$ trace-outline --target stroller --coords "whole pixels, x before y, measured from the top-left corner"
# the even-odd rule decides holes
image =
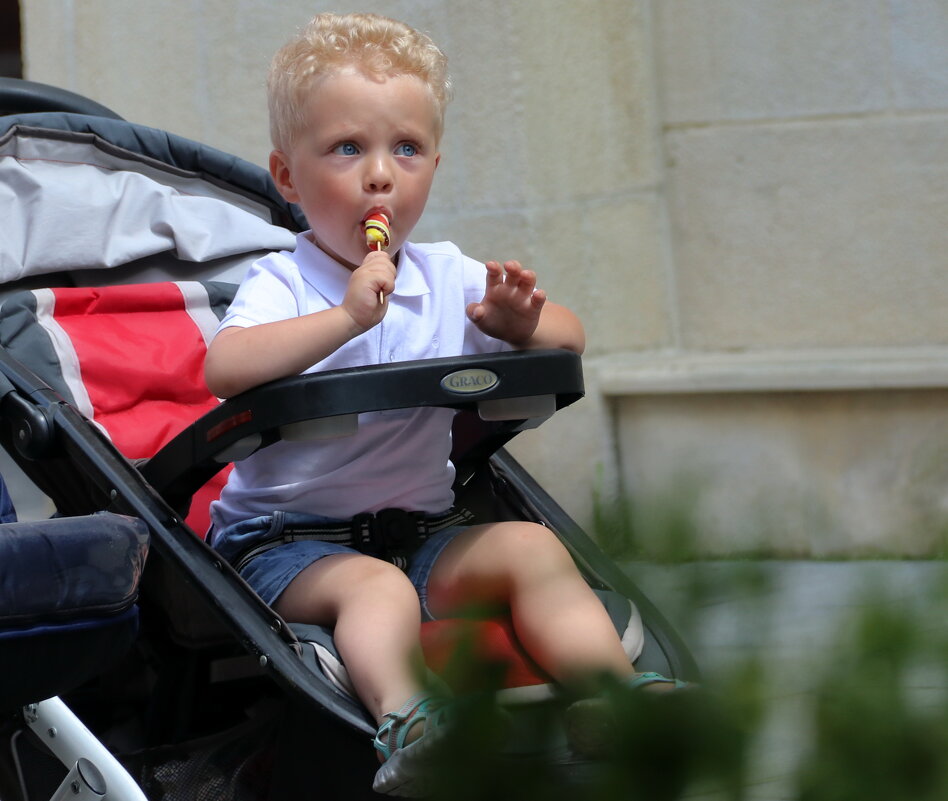
[[[77,763],[113,798],[293,799],[311,797],[315,774],[325,798],[371,798],[374,723],[354,696],[327,628],[286,623],[203,541],[209,504],[224,484],[229,464],[281,439],[345,436],[357,426],[360,413],[417,406],[452,407],[457,503],[481,521],[520,519],[541,523],[556,532],[606,606],[637,668],[695,680],[698,671],[685,645],[654,606],[502,446],[583,395],[580,357],[560,350],[401,363],[321,373],[273,382],[221,403],[202,384],[205,348],[248,265],[266,251],[293,248],[295,233],[308,227],[298,210],[275,193],[265,170],[192,141],[131,123],[83,97],[31,82],[0,79],[0,442],[19,467],[57,508],[53,520],[0,526],[0,585],[20,576],[21,592],[0,595],[0,657],[3,661],[0,797],[5,801],[78,796]],[[459,643],[494,668],[491,689],[513,718],[505,759],[544,759],[525,732],[535,715],[558,704],[556,689],[519,650],[507,620],[445,621],[424,624],[423,641],[428,668],[462,691],[479,691],[477,676],[454,670]],[[73,718],[95,757],[66,753],[55,770],[44,728],[29,719],[46,698],[59,695],[55,707]],[[85,572],[83,606],[38,591],[65,561]],[[85,614],[124,633],[69,646],[69,626]],[[582,776],[585,765],[553,737],[541,746],[566,780]],[[62,671],[64,647],[90,656],[82,669]],[[71,676],[33,683],[32,674],[45,664]],[[111,551],[122,553],[119,567],[93,571]],[[5,542],[37,545],[43,559]],[[65,545],[72,536],[89,538],[81,548]],[[110,600],[88,601],[107,588]],[[99,763],[118,759],[111,774]]]

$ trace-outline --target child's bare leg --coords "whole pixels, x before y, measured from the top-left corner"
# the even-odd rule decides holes
[[[429,583],[429,605],[436,616],[447,615],[472,603],[501,603],[509,606],[514,628],[522,645],[539,666],[559,681],[579,680],[604,672],[623,678],[634,671],[605,608],[578,571],[566,549],[548,529],[531,523],[508,522],[473,527],[450,543],[435,564]]]
[[[339,554],[325,557],[305,568],[287,587],[274,604],[274,609],[288,621],[334,626],[334,640],[360,698],[380,725],[385,714],[399,709],[410,698],[422,690],[419,679],[421,662],[419,639],[420,611],[417,593],[403,572],[390,563],[358,554]]]

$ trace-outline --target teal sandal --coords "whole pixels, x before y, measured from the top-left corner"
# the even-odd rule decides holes
[[[376,774],[372,787],[375,792],[398,796],[419,797],[424,796],[430,787],[430,772],[433,750],[443,741],[448,728],[445,724],[445,708],[443,700],[423,695],[411,697],[399,711],[385,714],[387,720],[380,726],[372,744],[384,760]],[[409,732],[416,724],[423,727],[420,736],[410,743],[406,742]]]
[[[564,722],[568,742],[572,751],[577,755],[588,758],[600,758],[610,755],[616,747],[617,727],[614,704],[606,697],[601,696],[579,700],[573,703],[566,709]],[[647,688],[657,685],[669,685],[663,692],[672,692],[691,689],[696,685],[674,678],[668,678],[656,672],[646,672],[634,674],[621,682],[620,687],[638,692],[651,692]]]
[[[656,672],[646,672],[642,673],[635,673],[630,678],[623,682],[623,685],[629,689],[641,689],[653,684],[674,684],[673,688],[668,688],[678,690],[687,689],[693,686],[688,682],[674,678],[668,678]]]

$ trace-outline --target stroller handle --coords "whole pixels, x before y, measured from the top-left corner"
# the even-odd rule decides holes
[[[81,114],[118,120],[123,120],[121,116],[107,107],[82,95],[64,89],[33,81],[4,77],[0,77],[0,114],[14,114],[40,112],[63,112]]]

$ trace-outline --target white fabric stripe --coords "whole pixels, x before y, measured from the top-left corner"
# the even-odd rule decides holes
[[[70,338],[54,318],[55,296],[51,289],[40,289],[32,291],[36,301],[36,321],[47,333],[59,361],[63,379],[73,396],[76,407],[88,420],[94,420],[94,410],[89,396],[82,380],[80,363]]]
[[[356,698],[357,696],[346,668],[340,660],[326,647],[316,642],[308,641],[305,643],[312,646],[316,654],[318,662],[324,673],[336,689],[348,696]]]
[[[182,295],[184,300],[185,310],[202,334],[207,348],[216,331],[220,322],[217,316],[211,308],[206,289],[201,283],[194,281],[180,281],[175,283]]]
[[[644,629],[641,617],[634,603],[630,599],[630,616],[627,627],[621,638],[623,647],[632,662],[638,659],[644,647],[645,642]]]
[[[543,702],[557,697],[558,687],[550,683],[508,688],[501,689],[495,692],[495,699],[499,705],[511,707],[521,705]]]

